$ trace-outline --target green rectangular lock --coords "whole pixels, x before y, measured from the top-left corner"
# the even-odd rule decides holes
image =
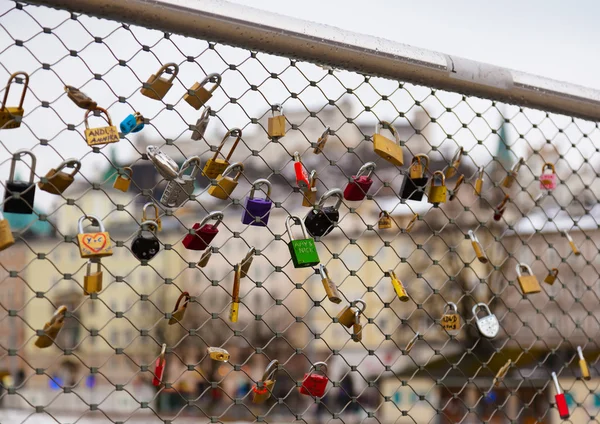
[[[295,268],[311,267],[320,263],[320,261],[316,247],[313,239],[308,237],[304,224],[300,218],[293,216],[289,216],[286,220],[286,227],[290,237],[290,241],[288,244],[289,251]],[[304,238],[300,240],[294,240],[290,224],[290,220],[295,224],[297,223],[301,226]]]

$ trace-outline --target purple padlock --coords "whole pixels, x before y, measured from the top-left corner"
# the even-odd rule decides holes
[[[272,204],[270,197],[271,191],[271,185],[269,181],[265,179],[258,179],[253,184],[249,195],[246,199],[244,207],[245,208],[242,220],[243,224],[249,224],[255,226],[267,226],[268,221]],[[267,185],[266,198],[263,199],[259,198],[254,198],[254,191],[262,185]]]
[[[542,173],[539,178],[540,182],[540,188],[543,190],[554,190],[557,185],[557,177],[554,165],[550,163],[545,163],[542,168]],[[546,168],[552,171],[549,173],[545,173]]]

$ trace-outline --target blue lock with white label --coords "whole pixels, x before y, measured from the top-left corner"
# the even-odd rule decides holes
[[[120,129],[123,134],[136,133],[140,131],[144,128],[144,118],[139,112],[135,112],[135,114],[131,114],[126,117],[120,124]]]

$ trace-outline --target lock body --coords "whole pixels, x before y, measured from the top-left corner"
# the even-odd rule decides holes
[[[394,275],[391,278],[392,284],[397,295],[400,301],[405,302],[409,301],[410,299],[401,281]]]
[[[222,174],[225,169],[230,165],[229,161],[224,159],[219,158],[213,159],[215,158],[209,158],[204,167],[203,172],[207,178],[214,179],[218,177],[218,175]]]
[[[182,243],[187,249],[192,250],[196,250],[200,251],[205,250],[218,233],[218,229],[214,225],[210,224],[204,224],[202,227],[200,223],[196,223],[193,227],[195,234],[187,234],[184,238]]]
[[[109,125],[104,127],[92,128],[86,128],[85,133],[86,142],[90,146],[102,145],[107,144],[118,142],[120,140],[119,133],[115,125]]]
[[[49,181],[42,183],[41,181],[37,184],[40,189],[49,193],[58,195],[63,193],[74,181],[74,177],[71,175],[61,171],[57,171],[56,169],[52,169],[46,174],[45,178]]]
[[[434,204],[445,203],[447,199],[447,189],[445,185],[438,186],[432,184],[430,187],[428,197],[430,203]]]
[[[123,176],[119,175],[115,180],[113,187],[114,188],[123,192],[127,192],[130,186],[131,182],[132,181],[128,178],[124,178]]]
[[[291,240],[288,244],[288,248],[295,268],[299,268],[310,267],[319,264],[320,261],[316,247],[313,239],[307,238],[309,239]]]
[[[179,296],[176,304],[174,309],[168,322],[169,325],[173,325],[183,320],[186,312],[189,301],[189,293],[185,292]]]
[[[378,228],[381,229],[387,229],[392,228],[392,219],[390,215],[386,212],[384,211],[380,213],[380,216],[378,222]]]
[[[276,380],[267,380],[263,382],[263,387],[261,388],[255,385],[252,389],[253,393],[253,403],[259,404],[264,402],[270,398],[272,390],[275,384]]]
[[[353,181],[348,184],[345,189],[343,195],[344,199],[351,201],[359,201],[364,199],[368,191],[372,185],[373,181],[370,177],[366,176],[359,176],[361,177],[352,176]]]
[[[153,235],[148,237],[141,234],[138,234],[134,239],[131,246],[131,250],[135,257],[139,260],[145,260],[149,261],[159,252],[160,248],[160,244],[157,238]]]
[[[328,206],[318,210],[312,209],[305,218],[305,225],[309,234],[314,237],[322,237],[330,233],[335,227],[339,220],[339,211],[333,206]]]
[[[14,181],[7,180],[6,183],[4,207],[4,212],[20,214],[32,214],[35,196],[36,185],[32,182]]]
[[[202,84],[204,83],[196,82],[188,91],[184,96],[184,100],[191,106],[195,109],[198,110],[212,97],[212,93],[207,90]]]
[[[271,137],[281,137],[285,136],[286,132],[286,120],[284,115],[273,116],[268,118],[268,135]]]
[[[352,326],[352,335],[351,337],[354,342],[361,342],[362,340],[362,331],[363,327],[361,323],[360,322],[360,313],[356,310],[355,315],[354,322]]]
[[[397,166],[401,166],[404,164],[402,147],[395,142],[380,134],[373,134],[373,144],[375,153],[389,162]]]
[[[341,311],[340,312],[337,316],[338,322],[347,327],[347,328],[351,328],[353,325],[355,321],[355,312],[352,308],[351,306],[347,306],[346,308]]]
[[[160,202],[165,206],[173,208],[182,206],[190,197],[193,193],[194,189],[194,180],[188,176],[184,176],[183,178],[179,178],[169,181],[161,197]]]
[[[496,317],[493,315],[489,315],[482,318],[478,318],[476,322],[478,328],[480,332],[484,337],[489,338],[494,338],[497,334],[499,330],[499,324]]]
[[[328,278],[323,278],[322,281],[326,294],[329,300],[333,303],[337,304],[341,303],[342,299],[335,282]]]
[[[12,129],[19,128],[21,125],[22,118],[24,114],[24,109],[17,107],[5,107],[0,110],[0,129]]]
[[[471,241],[472,246],[478,259],[481,263],[487,263],[488,259],[481,245],[478,241]]]
[[[58,334],[62,328],[64,322],[58,322],[53,323],[46,323],[44,327],[44,335],[38,336],[37,341],[36,339],[35,345],[39,348],[45,348],[50,347],[53,343]]]
[[[120,128],[121,132],[125,135],[131,133],[136,133],[140,131],[144,128],[144,119],[142,115],[137,112],[135,114],[131,114],[126,117],[120,124]]]
[[[228,199],[237,186],[239,182],[235,179],[230,177],[224,177],[220,175],[216,178],[217,185],[212,185],[208,190],[208,194],[214,197],[224,200]]]
[[[324,394],[329,380],[326,375],[321,375],[310,372],[305,374],[302,384],[300,388],[300,393],[305,395],[317,397],[321,398]]]
[[[452,331],[458,331],[461,325],[460,316],[456,313],[447,313],[442,316],[440,322],[441,326],[447,331],[451,332]]]
[[[546,277],[545,276],[544,282],[550,285],[554,284],[557,278],[558,273],[558,269],[554,268],[555,269],[552,269]]]
[[[109,256],[113,254],[109,233],[107,232],[98,232],[96,233],[85,233],[77,235],[78,239],[80,254],[82,258],[102,257]]]
[[[518,276],[518,282],[523,294],[527,294],[538,293],[541,291],[541,287],[535,275],[525,275],[523,276]]]
[[[91,265],[92,265],[89,261],[86,273],[84,277],[84,295],[88,295],[93,293],[97,293],[102,290],[103,276],[99,261],[97,264],[97,268],[96,272],[91,272]]]
[[[5,219],[0,219],[0,251],[4,250],[11,246],[15,243],[15,240],[10,227],[9,221]]]
[[[209,347],[208,346],[207,351],[211,359],[214,360],[222,362],[226,362],[230,359],[230,355],[228,351],[222,348],[214,347]]]
[[[424,195],[426,186],[428,182],[428,177],[414,178],[407,175],[403,180],[401,189],[399,194],[402,199],[409,200],[421,201]]]
[[[164,374],[165,362],[164,358],[159,357],[156,361],[155,364],[154,376],[153,379],[152,384],[157,387],[161,385],[162,384],[163,374]]]
[[[272,201],[270,199],[254,198],[247,197],[246,200],[245,208],[242,219],[242,223],[256,226],[267,226],[272,205]]]
[[[152,74],[142,88],[141,93],[147,97],[157,100],[161,100],[167,93],[172,86],[172,83],[168,80],[162,77],[157,76]]]

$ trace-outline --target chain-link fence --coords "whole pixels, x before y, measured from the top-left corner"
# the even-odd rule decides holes
[[[557,423],[565,401],[573,423],[596,422],[600,406],[598,325],[599,131],[595,122],[360,73],[317,64],[215,42],[223,33],[207,41],[62,10],[5,1],[0,4],[0,82],[14,78],[0,114],[5,221],[0,222],[2,278],[0,285],[0,423],[90,422],[139,423],[218,422]],[[522,102],[558,110],[556,95],[538,90]],[[165,0],[165,11],[146,25],[159,28],[174,17]],[[235,42],[251,23],[226,23]],[[594,115],[597,106],[590,100],[589,107],[571,108],[574,116]],[[78,228],[79,218],[92,215],[102,221],[107,238],[92,217]],[[566,394],[556,399],[552,371]],[[264,50],[279,51],[283,45],[271,42]],[[161,2],[147,4],[151,14]]]

